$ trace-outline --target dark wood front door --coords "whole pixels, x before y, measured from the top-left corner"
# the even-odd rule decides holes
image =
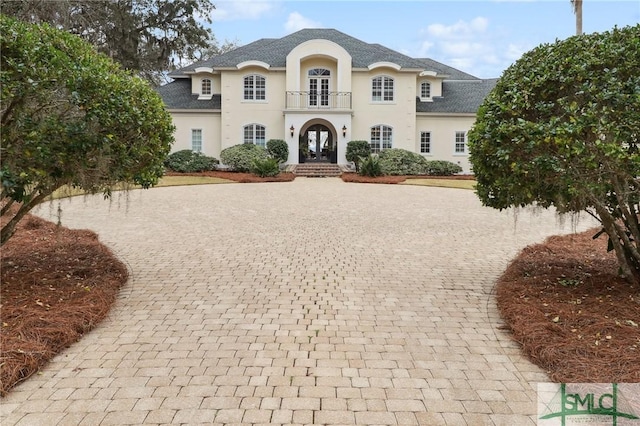
[[[329,162],[336,163],[337,158],[336,151],[336,146],[333,135],[329,128],[320,124],[309,127],[301,138],[301,149],[306,150],[306,162]]]

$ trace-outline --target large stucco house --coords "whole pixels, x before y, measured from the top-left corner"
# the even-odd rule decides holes
[[[288,165],[314,161],[347,164],[345,154],[347,143],[352,140],[368,140],[374,153],[390,147],[401,148],[422,154],[429,159],[451,161],[461,166],[466,173],[470,172],[467,150],[467,133],[473,124],[478,107],[496,83],[495,79],[483,80],[430,59],[412,58],[378,44],[370,44],[333,29],[305,29],[278,39],[261,39],[224,54],[190,65],[171,74],[173,81],[158,89],[172,115],[176,129],[176,141],[172,150],[192,149],[219,158],[222,149],[241,143],[264,145],[270,139],[284,139],[289,147]]]

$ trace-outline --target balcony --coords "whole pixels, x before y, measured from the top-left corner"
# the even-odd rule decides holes
[[[352,110],[351,92],[319,92],[297,91],[288,91],[286,94],[286,110]]]

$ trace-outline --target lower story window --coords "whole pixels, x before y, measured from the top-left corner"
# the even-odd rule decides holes
[[[383,125],[379,125],[371,128],[371,135],[370,144],[372,153],[378,153],[383,150],[392,148],[392,128],[388,126]]]
[[[462,154],[466,152],[466,133],[463,131],[457,131],[455,134],[455,147],[454,152],[457,154]]]
[[[266,131],[264,126],[257,124],[251,124],[244,127],[244,144],[253,144],[258,145],[264,147],[266,146]]]
[[[429,132],[421,132],[420,143],[420,152],[428,154],[431,153],[431,133]]]
[[[202,129],[192,129],[191,132],[191,147],[192,151],[197,152],[202,152]]]

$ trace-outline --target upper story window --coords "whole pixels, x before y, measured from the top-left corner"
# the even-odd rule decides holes
[[[421,88],[420,93],[420,94],[421,99],[431,99],[431,84],[432,83],[424,81],[426,82],[422,82],[420,88]]]
[[[454,152],[457,154],[462,154],[466,153],[466,132],[462,131],[456,131],[455,136],[455,143]]]
[[[258,145],[264,147],[266,146],[266,130],[265,126],[258,124],[250,124],[243,127],[243,139],[245,144],[253,144]]]
[[[201,95],[211,95],[212,93],[212,83],[210,79],[203,79],[201,82]]]
[[[388,76],[379,76],[372,79],[372,102],[390,102],[394,100],[394,79]]]
[[[330,70],[321,68],[313,68],[315,69],[311,69],[307,72],[309,77],[322,76],[330,76]]]
[[[378,153],[383,150],[392,148],[392,128],[388,126],[384,125],[379,125],[371,127],[371,134],[370,145],[372,153]]]
[[[191,129],[191,147],[192,151],[197,152],[202,152],[202,129]]]
[[[431,152],[431,133],[429,132],[421,132],[420,141],[420,152],[424,154],[430,154]]]
[[[259,75],[250,75],[245,77],[244,78],[244,100],[266,100],[266,79]]]

